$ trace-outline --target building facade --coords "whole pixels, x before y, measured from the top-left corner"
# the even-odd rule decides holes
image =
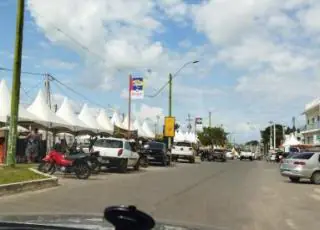
[[[301,129],[301,134],[303,134],[303,139],[305,144],[320,144],[320,98],[319,98],[307,104],[305,107],[304,113],[306,122],[305,126]]]

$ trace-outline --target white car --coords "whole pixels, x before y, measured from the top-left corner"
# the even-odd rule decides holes
[[[132,146],[129,140],[118,138],[103,138],[96,140],[93,146],[93,151],[100,151],[100,161],[102,166],[111,167],[117,167],[120,171],[125,172],[128,167],[132,167],[136,170],[140,169],[139,168],[139,163],[140,155],[132,149]]]
[[[249,151],[241,151],[240,156],[240,160],[250,159],[248,160],[253,161],[255,158],[255,154],[253,152]]]
[[[177,142],[173,144],[171,152],[172,155],[172,159],[176,160],[181,159],[185,159],[189,160],[190,163],[195,163],[195,152],[192,147],[191,143],[187,142]]]

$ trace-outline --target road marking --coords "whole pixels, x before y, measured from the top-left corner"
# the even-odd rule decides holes
[[[285,221],[288,226],[292,229],[297,229],[297,227],[291,219],[286,219]]]

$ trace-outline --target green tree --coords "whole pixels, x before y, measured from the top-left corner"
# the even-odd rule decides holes
[[[259,141],[257,140],[252,140],[248,142],[244,145],[248,145],[255,146],[259,145]]]
[[[198,137],[201,144],[206,146],[210,145],[213,147],[214,145],[218,145],[223,146],[226,144],[227,140],[227,134],[222,127],[204,127],[202,132],[198,133]]]
[[[261,131],[261,138],[262,142],[265,146],[269,144],[270,140],[270,132],[272,131],[272,139],[273,137],[273,125],[271,130],[270,126],[269,125],[268,127]],[[283,126],[278,124],[276,124],[276,146],[279,146],[283,140]],[[273,139],[272,142],[273,144]]]

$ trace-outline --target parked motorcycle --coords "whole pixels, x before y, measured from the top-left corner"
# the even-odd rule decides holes
[[[38,167],[38,170],[43,172],[46,173],[53,174],[57,171],[60,171],[64,173],[71,173],[69,174],[75,173],[76,177],[79,179],[87,179],[89,178],[91,174],[91,170],[88,159],[88,155],[84,154],[79,154],[66,156],[62,153],[54,149],[53,148],[42,160],[42,161]]]
[[[140,166],[144,168],[147,168],[149,166],[149,162],[147,156],[143,153],[140,151],[139,152],[140,158],[139,163],[140,161]]]
[[[91,169],[91,172],[94,174],[99,174],[101,170],[100,153],[99,151],[92,151],[88,153],[86,153],[81,149],[83,148],[77,148],[75,149],[70,149],[70,153],[69,154],[70,156],[83,155],[87,155],[88,157],[88,163]]]
[[[206,150],[202,150],[204,151],[201,151],[200,156],[201,161],[211,161],[212,159],[212,157],[210,151]]]

